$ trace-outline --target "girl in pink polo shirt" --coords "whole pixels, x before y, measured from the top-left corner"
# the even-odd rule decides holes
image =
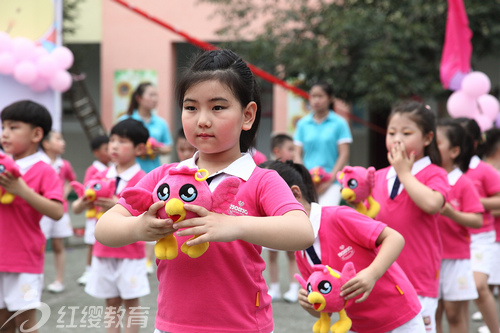
[[[422,305],[422,316],[428,332],[435,332],[435,314],[438,302],[439,274],[442,256],[440,233],[438,227],[438,214],[445,202],[445,198],[449,188],[446,171],[440,167],[441,160],[435,139],[436,115],[422,103],[407,101],[394,107],[389,117],[386,138],[386,145],[390,166],[376,172],[376,182],[372,194],[382,207],[376,218],[402,234],[405,240],[405,246],[397,260],[416,290]]]
[[[160,199],[143,214],[132,209],[123,198],[100,218],[96,226],[95,236],[98,241],[109,246],[122,246],[140,240],[153,242],[175,232],[179,247],[186,242],[190,246],[210,241],[210,246],[200,258],[190,258],[179,249],[179,254],[174,260],[158,260],[157,276],[159,280],[158,307],[155,324],[156,332],[227,332],[268,333],[274,330],[271,301],[263,275],[265,263],[261,256],[262,246],[288,251],[305,249],[313,243],[313,230],[303,208],[294,198],[289,188],[276,172],[257,168],[248,151],[257,131],[261,110],[259,94],[253,74],[243,60],[230,50],[215,50],[201,53],[182,77],[177,88],[178,103],[182,111],[182,122],[186,138],[198,151],[192,158],[181,162],[182,166],[204,169],[210,174],[207,180],[212,191],[228,176],[239,177],[241,181],[236,197],[225,214],[211,212],[199,206],[184,204],[186,210],[196,213],[199,217],[173,223],[172,219],[157,219],[157,213],[166,203]],[[176,164],[162,166],[147,174],[136,186],[152,192],[158,183]],[[199,235],[197,239],[187,240],[194,235]],[[167,199],[162,191],[161,199]]]
[[[271,161],[265,163],[260,167],[276,170],[290,187],[295,197],[304,207],[309,216],[316,236],[313,246],[304,251],[295,252],[298,267],[305,280],[313,273],[312,265],[323,264],[340,271],[347,262],[352,262],[358,274],[341,288],[346,300],[353,300],[345,310],[352,321],[352,331],[368,333],[385,332],[425,332],[424,325],[419,314],[421,307],[416,292],[401,268],[394,262],[404,246],[404,240],[400,234],[385,225],[357,212],[353,209],[345,206],[322,207],[315,202],[317,198],[309,172],[303,165],[290,162]],[[299,304],[313,316],[319,317],[319,314],[307,300],[308,292],[304,289],[299,290]]]
[[[455,119],[441,119],[438,123],[436,137],[442,161],[442,166],[448,173],[448,180],[451,187],[448,193],[447,201],[441,211],[439,218],[439,225],[443,246],[443,257],[440,274],[440,297],[436,317],[438,332],[442,332],[441,322],[444,310],[449,323],[449,329],[451,333],[468,332],[468,306],[469,300],[477,299],[477,292],[474,281],[470,258],[470,234],[467,227],[478,228],[482,227],[482,216],[483,208],[479,199],[479,195],[475,189],[471,180],[464,174],[468,169],[473,150],[472,138],[466,134],[465,130]]]
[[[495,299],[493,294],[488,285],[488,279],[492,269],[495,252],[495,247],[496,233],[494,225],[495,220],[491,212],[500,209],[500,175],[491,165],[481,160],[480,155],[483,148],[482,144],[484,141],[479,127],[475,120],[466,118],[459,118],[459,121],[466,131],[474,140],[475,154],[471,159],[468,170],[466,174],[473,182],[479,194],[484,210],[482,227],[478,229],[469,229],[471,236],[471,260],[478,297],[475,301],[477,308],[481,313],[484,321],[490,332],[498,332],[500,328],[498,315],[496,310]]]

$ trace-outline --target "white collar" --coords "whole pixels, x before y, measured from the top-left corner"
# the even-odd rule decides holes
[[[50,157],[44,152],[41,152],[42,156],[42,160],[53,167],[55,170],[59,170],[63,165],[63,161],[61,157],[60,156],[56,157],[56,161],[52,161]]]
[[[432,163],[429,156],[424,156],[424,157],[414,162],[414,163],[411,170],[411,174],[414,175],[418,174],[421,171]],[[386,178],[387,179],[395,178],[397,175],[394,168],[392,167],[391,167],[388,172]]]
[[[43,155],[44,155],[42,152],[38,151],[38,152],[15,161],[18,166],[19,166],[21,174],[24,175],[32,166],[40,161],[44,161]]]
[[[225,168],[210,176],[214,176],[223,173],[233,176],[235,176],[247,182],[256,167],[256,165],[253,159],[249,153],[242,153],[240,157]],[[187,166],[191,168],[198,168],[196,162],[200,156],[198,150],[192,157],[179,163],[178,166]]]
[[[472,169],[478,168],[477,167],[481,161],[481,159],[476,155],[474,155],[471,159],[469,164],[469,168]]]
[[[106,174],[106,178],[110,179],[115,178],[118,176],[123,180],[128,182],[129,181],[141,170],[140,165],[136,163],[123,172],[118,175],[116,168],[116,165],[112,165],[108,170]]]
[[[314,236],[315,240],[318,236],[321,222],[321,216],[322,208],[318,203],[312,202],[311,205],[311,209],[309,219],[313,228]]]
[[[454,186],[459,179],[462,175],[464,173],[460,170],[461,169],[457,167],[454,169],[449,173],[448,174],[448,179],[449,185]]]
[[[109,167],[98,160],[96,160],[91,164],[100,172],[108,168]]]

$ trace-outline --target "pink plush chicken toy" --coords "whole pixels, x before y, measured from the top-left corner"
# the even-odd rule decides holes
[[[109,179],[103,178],[101,179],[92,179],[83,184],[76,181],[73,181],[70,183],[78,197],[80,198],[84,196],[88,201],[93,202],[99,198],[112,198],[115,192],[116,184],[116,179]],[[103,214],[103,212],[99,210],[99,207],[94,207],[87,210],[86,215],[87,218],[95,218],[99,219]]]
[[[145,148],[146,146],[146,154],[140,157],[144,159],[146,158],[153,159],[157,156],[156,155],[154,152],[154,148],[159,148],[165,146],[163,143],[159,142],[155,139],[153,137],[149,137],[146,143]]]
[[[0,151],[0,174],[7,172],[11,173],[15,178],[21,177],[21,174],[17,165],[12,158],[5,154]],[[0,186],[0,204],[10,204],[14,200],[15,196],[4,189]]]
[[[331,179],[331,174],[325,171],[326,170],[322,167],[313,167],[309,172],[311,176],[313,182],[315,186],[318,186],[320,183],[325,182]]]
[[[342,186],[341,195],[344,200],[354,205],[357,211],[372,218],[376,216],[380,210],[380,204],[370,195],[375,183],[375,168],[373,167],[366,168],[357,166],[354,167],[350,166],[345,166],[343,170],[337,173],[337,179]]]
[[[158,210],[158,218],[171,218],[175,223],[198,216],[196,214],[184,209],[184,202],[204,207],[208,210],[219,213],[225,212],[233,201],[238,191],[240,180],[235,177],[229,177],[223,180],[212,193],[206,180],[208,176],[208,170],[192,168],[185,166],[168,169],[167,175],[159,181],[152,193],[138,187],[128,188],[122,192],[122,196],[131,207],[140,212],[147,211],[152,204],[161,200],[166,202],[164,209]],[[171,234],[159,240],[155,246],[155,254],[158,259],[166,259],[170,260],[176,258],[178,254],[178,244],[175,235]],[[181,246],[181,251],[192,258],[198,258],[207,251],[209,244],[205,243],[189,246],[185,243]],[[194,235],[191,239],[198,237]]]
[[[313,333],[328,333],[330,329],[332,333],[344,333],[348,332],[352,325],[352,321],[347,316],[345,309],[349,302],[340,296],[340,288],[349,280],[356,276],[355,268],[352,262],[347,262],[344,266],[341,273],[327,266],[323,265],[313,265],[313,272],[306,281],[299,275],[295,273],[295,277],[302,287],[308,291],[308,300],[313,306],[316,311],[320,312],[320,319],[313,325]],[[339,320],[330,327],[331,321],[328,313],[339,312]]]

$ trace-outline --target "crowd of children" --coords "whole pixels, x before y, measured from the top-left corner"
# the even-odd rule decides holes
[[[174,146],[179,162],[162,165],[146,173],[136,159],[144,155],[150,133],[144,122],[130,115],[113,125],[109,136],[94,137],[90,147],[96,159],[86,171],[83,184],[92,183],[70,206],[75,214],[87,212],[84,240],[88,248],[79,282],[90,296],[105,300],[106,307],[124,307],[126,317],[150,291],[147,273],[145,244],[175,234],[180,253],[174,260],[157,260],[158,293],[155,332],[273,332],[272,302],[281,298],[277,258],[281,250],[286,253],[290,286],[282,299],[297,303],[313,316],[320,316],[292,275],[299,273],[307,280],[316,264],[327,265],[339,271],[351,261],[357,273],[339,291],[345,299],[347,316],[352,320],[351,332],[443,332],[441,321],[446,317],[451,333],[468,332],[469,302],[474,300],[486,327],[483,332],[500,331],[493,289],[500,281],[500,239],[500,197],[500,130],[494,129],[482,134],[472,119],[439,119],[428,106],[412,100],[395,105],[388,117],[386,143],[389,166],[376,171],[372,196],[381,206],[374,220],[346,206],[319,203],[318,194],[323,197],[333,190],[337,172],[347,162],[351,133],[329,108],[334,94],[324,82],[314,85],[311,92],[313,115],[301,123],[295,137],[280,133],[271,138],[271,159],[261,164],[254,162],[258,152],[253,148],[261,114],[259,88],[247,64],[231,50],[202,51],[182,75],[175,94],[182,113],[182,128],[178,131]],[[56,277],[46,288],[53,293],[64,292],[64,239],[72,235],[67,199],[76,176],[70,163],[61,157],[66,147],[61,133],[53,131],[50,114],[42,105],[29,101],[21,101],[5,107],[1,113],[2,128],[1,143],[3,151],[14,160],[21,174],[20,178],[9,172],[0,173],[0,188],[14,195],[14,201],[0,206],[0,331],[13,332],[22,325],[36,333],[36,309],[40,304],[43,285],[44,246],[49,238],[54,253]],[[239,189],[224,214],[191,204],[198,194],[194,186],[183,186],[178,195],[184,202],[178,216],[191,212],[199,217],[177,220],[174,214],[161,219],[157,212],[167,209],[169,196],[177,195],[167,182],[157,187],[172,170],[182,167],[196,170],[195,179],[203,173],[212,192],[229,178],[238,178]],[[317,165],[323,150],[333,143],[336,149],[327,166],[332,176],[319,194],[308,170]],[[140,210],[124,198],[132,186],[160,199]],[[318,148],[307,129],[328,130],[335,126],[342,131]],[[210,242],[208,250],[199,259],[183,255],[181,245],[190,247]],[[124,332],[139,332],[139,325],[131,323]],[[264,279],[265,262],[262,249],[267,254],[268,280]],[[107,196],[98,196],[95,191],[109,188]],[[21,309],[25,309],[13,321],[8,318]]]

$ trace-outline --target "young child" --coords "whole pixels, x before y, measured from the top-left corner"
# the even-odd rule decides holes
[[[53,167],[59,176],[63,190],[64,199],[63,203],[64,209],[64,214],[61,220],[54,220],[44,215],[40,221],[41,227],[46,239],[51,239],[52,250],[54,253],[55,273],[56,271],[55,280],[46,287],[48,291],[54,293],[59,293],[64,291],[64,277],[66,258],[66,254],[64,240],[73,235],[73,230],[68,210],[68,204],[67,197],[72,189],[70,183],[76,179],[75,173],[69,161],[61,158],[65,150],[65,142],[61,133],[54,131],[50,131],[42,141],[42,148],[45,154],[44,161]]]
[[[38,330],[31,330],[38,322],[36,308],[40,306],[43,278],[45,238],[40,227],[40,219],[44,215],[58,221],[63,215],[63,195],[58,176],[51,166],[42,161],[42,153],[38,152],[39,146],[44,136],[48,134],[52,126],[52,120],[50,114],[46,108],[34,102],[25,100],[14,103],[4,108],[1,113],[2,129],[1,144],[5,152],[13,157],[23,177],[16,178],[10,173],[0,173],[0,187],[14,195],[14,200],[9,204],[0,204],[0,327],[7,332],[14,332],[22,326],[25,331],[38,332]],[[17,311],[21,309],[25,310],[9,321],[10,317]]]
[[[178,132],[177,134],[176,141],[176,150],[177,156],[179,161],[183,161],[192,157],[196,151],[196,148],[187,141],[184,131],[185,130],[181,127]]]
[[[85,173],[83,182],[84,184],[91,179],[98,173],[108,169],[110,162],[110,157],[108,151],[109,136],[105,135],[99,135],[92,139],[90,145],[92,152],[96,159],[87,169]],[[87,246],[86,267],[84,273],[77,280],[78,284],[85,285],[87,282],[90,271],[93,245],[95,242],[95,238],[94,233],[97,220],[94,218],[87,218],[86,221],[85,228],[84,241]],[[72,205],[73,212],[75,210]],[[75,201],[73,203],[74,206]]]
[[[139,298],[150,293],[149,283],[145,268],[145,247],[143,241],[131,242],[126,246],[110,248],[97,241],[93,247],[93,255],[91,269],[85,289],[88,294],[97,298],[106,298],[106,309],[115,311],[107,311],[106,316],[115,316],[111,322],[116,322],[121,320],[119,308],[123,304],[126,316],[123,323],[126,328],[126,332],[138,332],[140,326],[135,324],[128,318],[139,305]],[[142,123],[133,119],[126,119],[113,126],[110,136],[108,148],[111,160],[114,164],[109,168],[95,175],[94,178],[116,179],[116,190],[115,195],[112,199],[100,198],[96,200],[95,204],[106,210],[112,207],[116,202],[125,188],[135,186],[140,179],[145,175],[136,161],[136,157],[144,153],[146,143],[149,136],[148,131]],[[77,211],[86,206],[84,198],[79,198],[74,205]],[[111,326],[107,332],[117,332],[115,327]]]
[[[262,246],[283,250],[299,250],[309,247],[313,241],[312,227],[302,207],[294,198],[287,185],[274,171],[258,169],[247,152],[256,134],[261,111],[259,93],[253,74],[243,60],[230,50],[214,50],[201,53],[182,77],[177,87],[177,99],[182,110],[182,122],[187,140],[199,151],[191,158],[178,165],[208,170],[211,191],[226,177],[235,176],[241,179],[238,192],[226,215],[210,212],[200,206],[184,204],[184,208],[200,216],[173,224],[172,219],[156,219],[157,211],[166,204],[162,201],[154,203],[146,213],[136,212],[122,199],[101,217],[96,227],[96,239],[110,246],[120,246],[140,240],[157,240],[175,232],[179,246],[186,242],[189,247],[209,241],[210,245],[206,253],[196,259],[180,254],[175,260],[158,260],[157,274],[159,281],[158,307],[155,325],[157,332],[255,332],[268,333],[273,331],[272,308],[263,274],[265,263],[261,256]],[[145,176],[137,186],[150,192],[175,164],[170,164],[156,169]],[[194,235],[200,235],[195,239],[187,241]]]
[[[284,162],[288,160],[293,160],[294,156],[294,147],[293,138],[286,134],[279,134],[272,137],[271,142],[271,151],[275,159]],[[269,294],[273,300],[279,300],[281,297],[279,278],[278,257],[279,252],[273,249],[268,249],[269,254],[268,259],[269,277],[270,279]],[[298,272],[297,266],[295,260],[295,255],[293,251],[287,251],[288,265],[288,272],[290,284],[289,285],[289,290],[283,295],[283,299],[288,302],[297,302],[298,292],[300,286],[293,276]]]
[[[394,107],[389,117],[386,138],[387,157],[391,166],[377,171],[375,185],[372,194],[375,200],[379,202],[381,208],[376,218],[402,234],[405,240],[405,246],[397,260],[416,290],[422,306],[422,315],[427,332],[435,332],[435,314],[438,302],[439,277],[442,255],[441,241],[438,225],[438,214],[445,202],[445,198],[449,188],[446,171],[440,167],[441,159],[435,140],[436,118],[433,112],[420,102],[408,101]]]
[[[500,209],[500,174],[490,165],[481,160],[480,156],[476,155],[471,158],[468,170],[466,174],[473,182],[480,196],[480,199],[484,209],[482,227],[478,229],[469,229],[471,236],[471,260],[478,297],[475,301],[477,307],[481,314],[486,325],[490,332],[498,332],[500,329],[499,320],[496,308],[494,296],[488,285],[488,278],[491,273],[493,260],[495,253],[495,245],[496,234],[494,224],[495,220],[491,212]],[[473,152],[477,155],[481,148],[483,140],[480,129],[475,120],[466,118],[459,118],[458,120],[464,127],[467,133],[473,137],[475,150]]]
[[[301,274],[305,280],[313,273],[312,266],[316,264],[324,264],[340,271],[347,262],[353,262],[357,275],[343,286],[341,295],[352,302],[346,309],[347,315],[352,321],[352,330],[356,332],[425,332],[424,325],[419,315],[421,307],[416,292],[399,265],[394,263],[404,245],[404,239],[400,234],[382,223],[373,220],[348,207],[340,206],[322,207],[316,203],[316,195],[310,174],[304,166],[290,162],[282,163],[275,161],[266,164],[266,168],[276,170],[290,187],[295,197],[305,208],[312,222],[316,238],[314,244],[305,251],[299,251],[295,253]],[[307,300],[308,292],[300,288],[299,304],[314,317],[320,315]]]
[[[483,208],[479,199],[479,195],[475,189],[471,180],[464,174],[468,169],[473,150],[472,138],[466,134],[465,130],[455,119],[440,119],[437,124],[436,139],[442,162],[441,166],[448,172],[448,180],[451,187],[448,193],[447,201],[441,210],[438,221],[443,247],[443,256],[440,273],[440,292],[436,318],[437,332],[443,332],[441,323],[444,310],[448,320],[450,333],[468,333],[468,306],[469,300],[477,299],[477,293],[474,281],[470,259],[470,234],[467,227],[478,228],[482,226],[482,216]]]

